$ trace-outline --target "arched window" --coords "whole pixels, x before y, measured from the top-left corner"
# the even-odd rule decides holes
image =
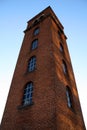
[[[32,104],[32,100],[33,88],[33,84],[34,83],[31,82],[27,83],[24,89],[23,99],[22,104],[24,105],[28,105]]]
[[[61,37],[61,34],[59,30],[58,32],[58,36]]]
[[[68,74],[67,67],[67,66],[64,60],[63,61],[62,65],[64,74]]]
[[[68,107],[71,108],[72,106],[71,95],[71,91],[69,87],[67,85],[66,90],[66,94]]]
[[[64,52],[64,49],[62,44],[60,42],[60,49],[59,47],[60,51],[60,52]]]
[[[36,57],[34,56],[30,58],[28,65],[28,71],[31,72],[34,70],[35,70],[36,66]]]
[[[38,33],[39,34],[39,27],[35,29],[34,31],[34,35],[35,37]]]
[[[32,42],[31,49],[31,50],[35,50],[33,49],[37,48],[38,44],[38,39],[36,39]]]

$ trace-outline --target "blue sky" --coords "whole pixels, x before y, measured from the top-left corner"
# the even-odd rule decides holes
[[[6,100],[9,89],[11,82],[13,74],[18,56],[23,39],[24,35],[23,32],[26,28],[27,24],[27,21],[44,9],[48,6],[50,5],[59,19],[62,24],[63,24],[65,33],[68,38],[67,41],[68,46],[70,54],[74,72],[77,85],[77,87],[80,99],[82,109],[85,122],[87,128],[87,79],[87,71],[86,66],[87,68],[87,62],[86,58],[87,54],[87,7],[87,0],[66,0],[68,1],[62,0],[61,1],[55,0],[31,0],[33,1],[25,0],[14,0],[16,1],[8,0],[0,0],[0,59],[2,60],[0,63],[0,121],[2,116],[5,105]]]

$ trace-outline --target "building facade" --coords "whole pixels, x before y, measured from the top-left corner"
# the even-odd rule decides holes
[[[85,127],[81,110],[78,94],[72,67],[70,58],[66,41],[67,37],[64,33],[64,29],[57,17],[52,10],[51,7],[47,7],[47,8],[33,18],[29,21],[26,29],[24,32],[25,34],[20,52],[14,73],[13,78],[10,89],[6,105],[1,124],[1,128],[0,130],[85,130]]]

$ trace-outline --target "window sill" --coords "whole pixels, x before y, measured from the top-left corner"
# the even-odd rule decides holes
[[[30,71],[27,70],[24,74],[25,75],[27,75],[33,73],[38,69],[36,67],[34,70]]]
[[[28,107],[33,105],[34,103],[32,101],[32,103],[24,105],[21,105],[16,108],[19,110],[24,109]]]

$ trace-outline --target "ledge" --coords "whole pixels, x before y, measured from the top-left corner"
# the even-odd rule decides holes
[[[24,105],[21,105],[16,108],[19,110],[24,109],[28,107],[33,105],[34,103],[32,101],[32,103]]]

